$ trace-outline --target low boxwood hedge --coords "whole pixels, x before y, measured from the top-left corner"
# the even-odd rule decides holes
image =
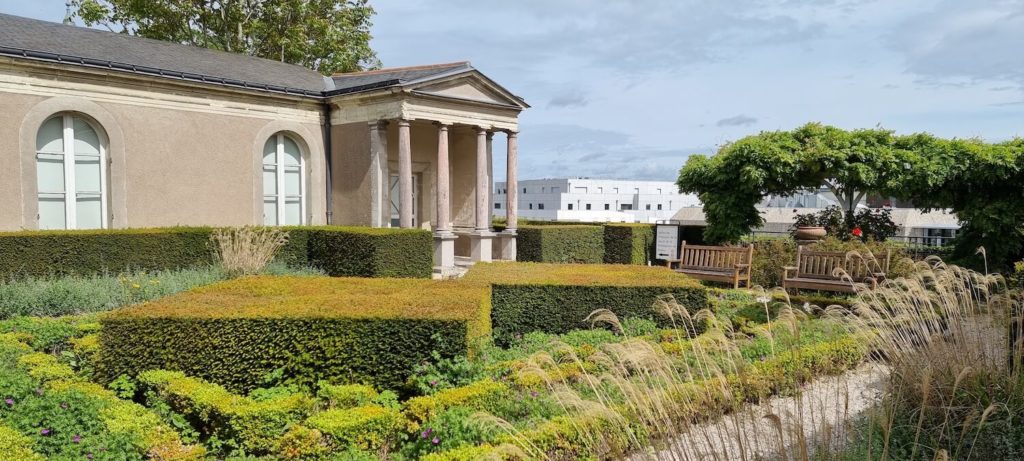
[[[210,265],[214,260],[209,236],[213,228],[199,227],[64,231],[31,231],[0,233],[0,280],[35,276],[88,275],[143,270],[150,271]],[[275,258],[295,267],[315,266],[334,276],[430,278],[432,271],[433,246],[430,232],[417,229],[385,229],[333,226],[297,226],[284,228],[289,232],[289,241]]]
[[[499,344],[508,344],[513,338],[534,331],[556,334],[589,327],[584,318],[597,309],[609,309],[620,318],[639,317],[651,319],[663,326],[670,326],[672,321],[652,308],[659,296],[671,295],[691,313],[707,306],[706,289],[697,281],[662,267],[610,265],[519,263],[476,264],[465,277],[463,283],[489,285],[491,292],[491,320],[495,342]]]
[[[581,263],[601,263],[604,259],[604,231],[602,226],[594,225],[544,225],[538,226],[529,225],[519,227],[517,231],[517,260],[528,262]]]
[[[219,283],[164,299],[112,312],[101,317],[100,358],[96,367],[97,378],[106,383],[123,374],[134,376],[151,369],[168,369],[208,380],[234,391],[247,391],[261,385],[270,373],[281,373],[285,382],[312,387],[318,380],[371,384],[379,388],[400,390],[415,366],[432,359],[433,351],[445,358],[467,353],[472,339],[489,334],[487,290],[477,285],[453,282],[411,279],[399,283],[387,279],[259,276]]]
[[[645,265],[654,259],[654,247],[655,229],[653,224],[616,224],[606,224],[603,229],[604,251],[603,262],[609,264],[628,264]]]

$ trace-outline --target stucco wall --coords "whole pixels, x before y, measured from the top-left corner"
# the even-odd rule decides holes
[[[369,171],[371,161],[368,123],[356,122],[332,126],[332,157],[333,223],[341,225],[354,225],[367,226],[371,225],[370,205],[371,201],[371,191]]]
[[[284,99],[254,97],[192,87],[180,88],[158,84],[140,87],[138,82],[111,75],[79,75],[45,67],[23,68],[8,61],[0,64],[0,230],[37,229],[36,210],[35,134],[43,120],[56,113],[69,111],[83,114],[100,126],[109,139],[107,150],[110,159],[107,190],[112,228],[187,225],[241,225],[262,223],[262,177],[260,170],[262,146],[271,135],[283,130],[299,143],[307,158],[307,217],[313,224],[325,221],[324,165],[319,105]]]

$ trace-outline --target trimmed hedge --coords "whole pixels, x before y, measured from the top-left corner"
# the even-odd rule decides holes
[[[517,231],[517,260],[528,262],[585,263],[601,263],[604,258],[604,230],[602,226],[577,225],[549,225],[535,226],[530,225],[519,227]]]
[[[152,270],[175,269],[207,265],[211,264],[211,250],[209,243],[211,228],[199,227],[179,227],[175,228],[106,230],[41,231],[0,233],[0,278],[61,275],[89,275],[130,270]]]
[[[205,266],[214,263],[210,239],[211,227],[142,229],[55,231],[32,231],[0,233],[0,279],[61,275],[89,275],[140,270],[149,271]],[[331,226],[295,226],[283,228],[289,232],[289,241],[275,258],[292,266],[314,266],[333,276],[430,278],[432,271],[433,245],[430,231],[415,229],[389,229]]]
[[[603,227],[604,253],[603,262],[607,264],[626,264],[645,265],[650,261],[654,261],[655,235],[655,226],[650,224],[608,224]]]
[[[662,326],[671,326],[671,320],[655,311],[652,306],[660,296],[671,295],[692,313],[707,306],[707,291],[698,281],[661,267],[607,265],[516,263],[481,263],[474,266],[465,277],[464,283],[491,285],[491,320],[495,342],[504,346],[516,337],[534,331],[556,334],[589,327],[584,319],[594,310],[604,308],[612,311],[620,318],[640,317],[654,320]]]
[[[376,388],[401,389],[416,365],[432,360],[432,351],[445,358],[468,353],[470,341],[489,333],[487,291],[479,286],[448,281],[406,280],[396,284],[395,280],[355,278],[257,276],[219,283],[157,301],[116,311],[101,317],[100,358],[96,368],[97,378],[106,383],[123,374],[134,376],[151,369],[169,369],[214,382],[234,391],[247,391],[259,386],[270,372],[281,371],[286,382],[309,386],[321,381],[373,384]]]

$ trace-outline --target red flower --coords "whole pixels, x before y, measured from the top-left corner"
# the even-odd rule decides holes
[[[855,227],[852,231],[852,235],[853,235],[857,237],[862,237],[863,233],[863,232],[860,227]]]

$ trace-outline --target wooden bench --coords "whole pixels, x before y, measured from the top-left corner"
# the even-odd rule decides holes
[[[688,245],[683,241],[680,248],[679,259],[672,259],[666,260],[666,266],[672,269],[674,264],[678,266],[675,270],[698,279],[705,280],[732,283],[735,288],[740,288],[740,282],[746,281],[746,287],[750,287],[750,268],[753,252],[753,246],[737,247]]]
[[[864,284],[873,288],[878,282],[883,281],[889,268],[890,252],[886,252],[884,260],[879,261],[870,256],[863,258],[853,256],[847,257],[847,252],[818,251],[798,246],[795,266],[787,266],[783,268],[783,289],[804,289],[850,293],[856,292],[855,284]],[[841,273],[836,269],[842,269]]]

